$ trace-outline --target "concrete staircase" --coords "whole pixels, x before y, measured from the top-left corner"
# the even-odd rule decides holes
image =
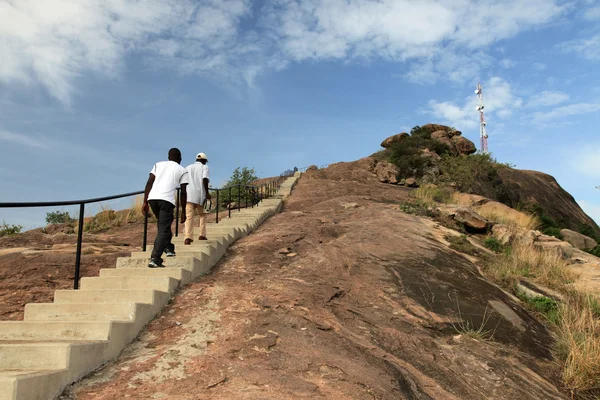
[[[174,238],[177,256],[165,259],[166,268],[152,269],[147,267],[151,248],[117,260],[117,268],[101,269],[99,277],[83,277],[80,282],[80,290],[56,290],[53,304],[26,304],[24,321],[10,321],[0,322],[0,400],[40,400],[53,399],[63,391],[65,387],[118,356],[126,345],[132,341],[149,321],[159,312],[181,286],[208,272],[224,254],[230,244],[254,230],[266,219],[279,211],[300,175],[296,174],[286,180],[273,198],[263,200],[257,207],[240,211],[232,211],[231,218],[222,219],[218,224],[209,224],[207,231],[208,241],[194,241],[191,246],[183,246],[183,237]]]

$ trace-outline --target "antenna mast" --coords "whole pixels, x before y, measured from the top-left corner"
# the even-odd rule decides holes
[[[480,150],[484,153],[488,153],[488,136],[486,128],[486,123],[484,115],[484,104],[483,100],[482,87],[480,83],[479,83],[475,92],[477,94],[479,102],[478,106],[475,108],[479,111],[480,115],[480,135],[481,145]]]

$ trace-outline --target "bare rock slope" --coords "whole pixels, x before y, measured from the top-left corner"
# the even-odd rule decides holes
[[[481,277],[473,260],[448,248],[443,236],[451,232],[431,221],[400,212],[397,204],[405,200],[410,189],[379,183],[377,177],[367,170],[368,158],[354,163],[340,163],[323,170],[308,171],[300,180],[281,214],[274,216],[251,235],[237,242],[210,275],[186,287],[165,311],[119,359],[68,390],[63,399],[155,398],[183,399],[559,399],[564,397],[551,383],[555,380],[556,367],[551,354],[552,338],[545,328],[521,308],[518,301]]]

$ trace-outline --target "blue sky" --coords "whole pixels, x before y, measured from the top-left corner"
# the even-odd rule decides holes
[[[221,185],[237,166],[254,167],[260,176],[276,175],[292,167],[355,160],[375,152],[385,137],[430,122],[452,125],[478,145],[475,84],[482,82],[487,113],[490,151],[501,161],[551,174],[600,223],[600,169],[598,128],[600,119],[600,2],[587,0],[376,0],[275,0],[269,1],[217,0],[0,0],[0,201],[45,201],[97,197],[142,189],[153,162],[165,159],[169,147],[180,147],[186,164],[193,162],[195,153],[204,152],[209,156],[213,185]],[[30,227],[43,225],[46,209],[0,210],[0,220]],[[130,206],[129,199],[107,205],[114,208]]]

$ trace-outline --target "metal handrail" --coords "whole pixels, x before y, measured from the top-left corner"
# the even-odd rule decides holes
[[[19,208],[50,207],[79,205],[78,233],[76,255],[74,281],[74,290],[79,289],[82,244],[83,236],[83,225],[85,209],[86,204],[94,203],[112,200],[144,194],[144,190],[116,195],[90,199],[66,201],[44,202],[0,202],[0,208]],[[244,197],[246,201],[246,209],[248,206],[248,191],[251,195],[251,201],[252,207],[257,206],[260,201],[269,197],[276,192],[281,185],[283,179],[293,175],[293,171],[292,174],[283,173],[278,178],[267,183],[258,186],[252,185],[235,185],[223,188],[209,188],[209,190],[217,192],[216,199],[216,223],[219,223],[219,191],[229,190],[229,199],[231,199],[231,188],[239,187],[237,205],[238,211],[241,211],[241,192],[243,187],[245,191]],[[145,211],[144,216],[144,226],[142,246],[143,251],[146,251],[147,239],[147,231],[149,214]],[[180,205],[178,188],[177,193],[176,220],[176,236],[178,236],[179,224],[179,209]],[[231,209],[229,206],[229,217],[231,217]]]
[[[79,287],[79,282],[81,258],[81,252],[83,233],[83,225],[85,208],[85,204],[95,203],[143,194],[144,190],[140,191],[117,195],[91,199],[68,201],[44,202],[10,202],[0,203],[0,208],[20,208],[43,207],[68,206],[73,205],[79,205],[80,209],[79,210],[78,231],[76,257],[74,281],[74,288],[76,291]],[[147,214],[146,212],[144,228],[144,242],[143,246],[145,246],[147,231]]]

